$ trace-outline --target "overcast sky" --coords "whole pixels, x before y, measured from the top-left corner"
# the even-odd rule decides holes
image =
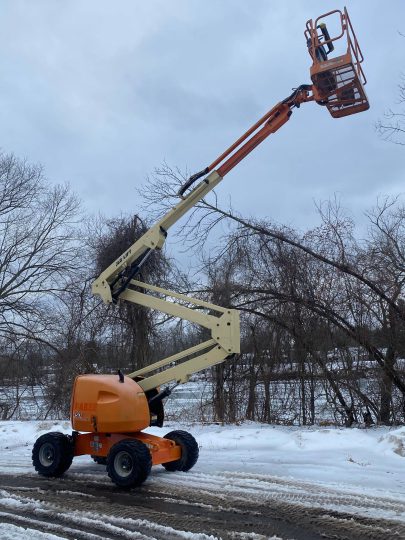
[[[291,92],[291,88],[309,81],[310,60],[303,35],[306,20],[331,9],[344,7],[339,1],[257,0],[140,0],[124,1],[0,0],[0,52],[1,66],[0,89],[0,145],[4,151],[42,163],[50,182],[69,182],[91,212],[102,212],[110,216],[136,212],[139,200],[136,190],[153,170],[164,162],[194,172],[204,168],[265,112]],[[398,98],[397,85],[404,69],[405,37],[405,0],[375,1],[345,0],[365,57],[364,68],[368,81],[366,89],[372,106],[369,111],[343,119],[332,119],[327,110],[311,102],[296,110],[288,124],[259,148],[225,179],[217,193],[225,204],[231,195],[233,206],[245,215],[268,216],[279,222],[304,228],[316,222],[314,202],[327,199],[337,193],[346,207],[358,216],[382,194],[403,193],[405,148],[381,141],[373,126],[388,107],[395,106]]]

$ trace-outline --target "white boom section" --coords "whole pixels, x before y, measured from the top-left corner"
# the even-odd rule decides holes
[[[187,382],[191,374],[202,370],[222,362],[230,355],[240,352],[240,340],[239,311],[228,309],[158,287],[134,280],[130,284],[189,304],[195,307],[190,307],[171,301],[127,288],[119,298],[147,307],[196,323],[205,328],[210,330],[212,338],[204,342],[129,374],[128,377],[132,378],[148,376],[137,383],[146,391],[171,381],[182,383]],[[195,308],[201,308],[209,310],[210,314],[198,312]],[[193,355],[193,357],[175,365],[173,364]],[[150,373],[165,369],[153,375]],[[203,350],[202,354],[194,356]],[[214,316],[213,311],[219,314]]]
[[[111,287],[119,274],[150,250],[161,249],[166,239],[166,233],[170,227],[176,223],[179,219],[193,207],[223,179],[216,171],[213,171],[191,191],[158,222],[154,225],[138,240],[106,269],[100,275],[92,284],[92,293],[100,296],[105,303],[111,303],[113,300]]]
[[[173,225],[189,210],[193,207],[223,179],[216,171],[213,171],[192,190],[170,211],[106,269],[100,275],[92,284],[92,292],[108,304],[118,299],[127,301],[166,313],[197,324],[211,331],[211,339],[162,360],[128,375],[132,378],[143,378],[137,383],[146,391],[172,381],[182,383],[186,382],[192,374],[222,362],[229,356],[240,352],[240,332],[239,311],[228,309],[129,278],[128,286],[121,288],[121,274],[132,265],[141,265],[143,260],[151,251],[162,248],[169,228]],[[140,288],[159,294],[159,297],[136,290],[132,287]],[[162,295],[193,306],[189,307],[161,297]],[[196,309],[206,309],[209,313],[203,313]]]

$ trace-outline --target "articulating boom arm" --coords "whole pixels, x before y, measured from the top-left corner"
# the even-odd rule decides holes
[[[294,108],[308,101],[314,101],[326,107],[335,119],[367,110],[369,105],[364,89],[366,81],[362,68],[363,57],[345,7],[344,11],[334,10],[307,22],[304,34],[309,53],[313,62],[310,72],[312,85],[302,85],[295,89],[292,94],[269,111],[209,166],[189,178],[178,192],[182,200],[93,281],[92,292],[100,296],[105,303],[115,303],[121,298],[201,325],[211,331],[211,339],[201,344],[131,374],[130,377],[142,377],[146,374],[188,357],[193,357],[180,364],[168,368],[163,372],[144,378],[140,383],[145,391],[172,380],[185,383],[190,374],[221,362],[229,356],[240,351],[239,315],[237,311],[223,308],[140,282],[134,279],[153,250],[162,248],[169,228],[219,184],[224,177],[255,148],[271,134],[277,132],[289,119]],[[322,19],[337,16],[341,26],[336,36],[331,35]],[[184,303],[178,304],[140,291],[140,287]],[[345,42],[343,54],[330,56],[338,40]],[[202,315],[195,308],[207,308],[210,314]],[[201,182],[188,192],[195,182],[202,178]],[[194,309],[185,306],[184,302],[195,305]]]
[[[240,341],[239,314],[236,310],[228,309],[158,287],[134,280],[132,284],[140,288],[156,292],[162,295],[191,304],[193,308],[127,288],[122,294],[122,298],[128,301],[166,313],[197,324],[211,331],[211,339],[197,345],[130,374],[128,376],[132,378],[142,377],[164,367],[171,366],[163,371],[138,381],[139,385],[146,391],[171,381],[186,382],[191,374],[220,363],[229,356],[240,352]],[[209,314],[202,313],[194,308],[202,308],[209,310]],[[192,358],[177,364],[173,364],[191,356]]]
[[[92,286],[93,293],[100,296],[105,303],[115,303],[120,299],[148,307],[197,324],[211,331],[211,339],[133,373],[129,377],[140,379],[139,384],[146,391],[171,381],[186,382],[191,374],[222,362],[227,358],[240,352],[239,311],[221,307],[138,281],[134,279],[153,250],[162,248],[166,238],[168,229],[210,192],[238,163],[271,134],[276,132],[290,119],[293,107],[299,107],[301,103],[314,100],[310,93],[312,86],[302,85],[283,101],[279,103],[265,115],[207,168],[191,177],[179,191],[181,201],[158,222],[154,225],[95,280]],[[173,299],[167,300],[138,290],[142,289]],[[199,179],[206,176],[198,185],[185,195],[186,191]],[[196,308],[208,310],[209,314],[200,313]],[[155,374],[144,376],[162,368],[167,368]],[[188,308],[184,303],[194,305]]]
[[[226,175],[255,148],[271,134],[279,130],[289,119],[294,107],[299,107],[301,103],[315,99],[309,94],[312,89],[312,85],[301,85],[287,98],[279,103],[268,112],[210,165],[200,172],[193,175],[179,191],[179,196],[183,199],[105,270],[100,275],[94,282],[92,286],[92,293],[100,296],[105,303],[116,302],[133,279],[140,271],[143,264],[153,250],[162,248],[166,238],[168,229],[173,225],[221,182]],[[206,176],[199,184],[185,196],[185,192],[199,179]]]

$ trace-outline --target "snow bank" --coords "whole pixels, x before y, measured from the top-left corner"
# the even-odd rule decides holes
[[[194,426],[193,432],[201,446],[201,458],[196,467],[203,471],[241,471],[251,473],[258,473],[296,479],[325,484],[335,487],[351,488],[357,492],[366,490],[380,496],[388,494],[405,500],[405,481],[404,477],[405,457],[405,427],[393,429],[382,427],[367,429],[308,427],[284,427],[247,423],[240,426]]]
[[[146,431],[162,436],[167,432],[177,428],[188,429],[196,438],[200,446],[200,458],[192,472],[204,474],[230,472],[230,482],[235,474],[269,475],[273,477],[300,480],[377,496],[391,497],[405,502],[405,478],[403,473],[405,465],[405,427],[393,429],[382,427],[367,429],[357,429],[314,427],[285,427],[248,423],[237,426],[203,425],[196,424],[187,426],[170,423],[164,429],[152,428]],[[33,473],[31,458],[32,445],[37,437],[49,431],[70,432],[70,422],[2,421],[0,425],[0,473]],[[82,456],[75,459],[68,474],[85,474],[94,475],[108,482],[104,467],[94,464],[88,456]],[[154,467],[149,481],[166,481],[161,467]],[[187,474],[183,481],[187,484]]]

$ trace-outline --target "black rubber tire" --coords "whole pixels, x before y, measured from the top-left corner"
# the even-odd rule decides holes
[[[198,444],[194,437],[188,432],[180,430],[176,430],[165,435],[164,438],[177,442],[175,443],[180,446],[182,450],[182,454],[180,459],[175,461],[163,463],[163,465],[167,471],[181,471],[185,472],[190,470],[197,462],[199,455],[199,449]]]
[[[100,465],[106,465],[107,463],[107,457],[101,456],[91,455],[91,457],[95,463],[99,464]]]
[[[70,436],[57,432],[53,432],[42,435],[38,438],[33,446],[32,455],[32,460],[34,468],[40,475],[50,477],[58,477],[68,470],[73,460],[73,442]]]
[[[107,472],[112,481],[120,487],[129,488],[141,485],[149,475],[152,467],[152,460],[150,452],[147,446],[139,440],[133,439],[125,439],[113,445],[107,457]]]

